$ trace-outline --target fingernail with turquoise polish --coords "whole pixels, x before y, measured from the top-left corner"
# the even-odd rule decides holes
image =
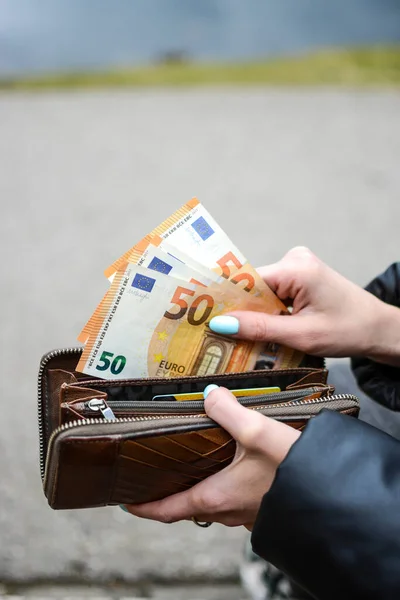
[[[221,334],[237,334],[239,330],[239,322],[237,318],[230,316],[216,316],[210,320],[209,327],[213,332]]]
[[[125,512],[129,513],[128,509],[123,505],[119,505],[120,508]]]
[[[204,399],[206,399],[210,392],[211,392],[216,389],[218,389],[219,386],[214,384],[210,384],[204,389],[203,394]]]

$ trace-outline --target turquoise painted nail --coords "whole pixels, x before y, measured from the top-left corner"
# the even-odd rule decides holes
[[[209,327],[213,332],[221,334],[237,334],[239,331],[239,323],[238,319],[232,316],[217,316],[212,318],[209,324]]]
[[[129,513],[129,512],[125,506],[123,505],[119,505],[120,508],[125,512]]]
[[[203,394],[204,399],[206,399],[210,392],[211,392],[214,390],[219,388],[219,386],[214,384],[210,384],[204,389]]]

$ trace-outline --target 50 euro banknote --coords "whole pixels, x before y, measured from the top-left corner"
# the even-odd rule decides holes
[[[214,272],[218,276],[231,282],[239,288],[252,295],[262,298],[265,302],[266,311],[272,314],[287,313],[286,307],[272,291],[257,272],[216,221],[197,198],[193,198],[156,227],[146,236],[106,269],[105,274],[108,278],[112,278],[119,268],[127,262],[133,262],[138,263],[138,258],[146,244],[155,244],[174,254],[174,248],[180,255],[185,257],[186,264],[196,270],[196,264]]]
[[[228,294],[223,286],[212,284],[207,287],[191,284],[159,272],[128,263],[115,273],[109,291],[94,313],[90,334],[76,370],[92,376],[110,379],[156,377],[178,377],[230,372],[242,372],[253,368],[264,347],[262,343],[244,341],[214,334],[208,327],[208,322],[215,316],[235,310],[265,311],[265,301],[247,294],[240,297]],[[284,353],[278,349],[275,358],[277,367],[284,361]]]
[[[192,284],[208,287],[212,284],[218,284],[225,295],[238,296],[244,301],[247,294],[243,288],[234,284],[233,282],[220,276],[192,258],[187,257],[181,250],[173,247],[158,236],[151,237],[147,236],[137,243],[129,255],[129,263],[135,264],[182,280]],[[86,343],[90,335],[96,319],[96,311],[83,327],[78,337],[78,341]],[[101,301],[100,305],[104,304],[107,300],[109,294],[107,292]],[[110,276],[110,280],[113,281],[115,273]]]
[[[203,273],[195,272],[192,268],[187,266],[183,261],[169,254],[157,245],[150,243],[146,240],[143,240],[137,244],[135,252],[131,254],[130,259],[131,263],[187,282],[192,284],[208,287],[212,282],[218,283],[219,278],[210,271]],[[82,343],[86,343],[96,322],[98,310],[102,310],[101,306],[105,304],[111,290],[106,293],[101,301],[97,311],[89,319],[82,329],[77,339]],[[111,281],[115,278],[115,272],[111,277]]]

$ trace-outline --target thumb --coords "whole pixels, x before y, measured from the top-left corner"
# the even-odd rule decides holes
[[[310,345],[316,333],[316,324],[311,315],[271,315],[263,312],[247,311],[236,311],[228,314],[230,317],[234,317],[239,321],[237,336],[241,339],[245,339],[255,341],[262,341],[273,342],[291,347],[298,350],[309,351]]]
[[[286,425],[245,407],[240,404],[230,391],[222,387],[212,389],[205,399],[205,409],[208,416],[215,421],[224,429],[240,444],[246,449],[267,453],[271,459],[275,460],[279,464],[286,455],[291,445],[301,435],[297,431]]]

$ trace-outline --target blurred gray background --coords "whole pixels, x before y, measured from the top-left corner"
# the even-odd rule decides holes
[[[1,276],[4,287],[0,304],[2,385],[0,448],[0,580],[10,585],[33,582],[139,582],[139,594],[161,580],[235,581],[246,534],[240,529],[229,530],[216,525],[204,531],[189,523],[163,525],[134,519],[117,508],[62,512],[51,512],[44,498],[39,475],[36,412],[36,376],[41,355],[52,348],[75,345],[76,336],[108,286],[102,270],[159,222],[196,194],[255,266],[278,260],[291,246],[304,245],[361,286],[399,257],[400,187],[400,97],[398,89],[272,88],[230,88],[222,89],[117,89],[0,93],[0,122]],[[371,421],[385,419],[386,411],[367,408]],[[3,24],[0,28],[0,48],[12,38]],[[335,363],[340,388],[347,366]],[[12,3],[0,0],[0,14],[7,15]],[[20,2],[23,9],[17,19],[29,16],[28,3]],[[396,11],[399,3],[387,1],[380,6]]]

